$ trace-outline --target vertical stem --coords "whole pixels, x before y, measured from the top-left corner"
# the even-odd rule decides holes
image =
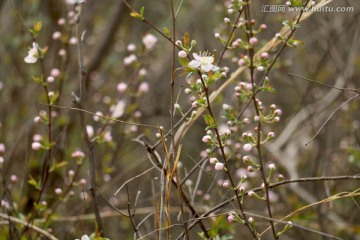
[[[171,143],[170,156],[176,157],[175,156],[175,149],[176,149],[174,137],[175,133],[174,119],[175,111],[174,107],[175,101],[174,103],[175,87],[175,68],[176,50],[176,46],[174,43],[172,46],[172,60],[171,81],[171,115]],[[186,222],[185,221],[184,211],[183,206],[181,195],[181,187],[178,183],[177,187],[179,199],[179,203],[180,209],[181,219],[185,233],[186,239],[189,240],[189,236]],[[170,0],[171,9],[172,29],[172,41],[175,42],[176,40],[176,18],[174,8],[174,4],[173,0]],[[177,170],[175,173],[177,183],[179,182],[179,178]],[[176,167],[175,165],[174,168]]]
[[[273,221],[272,220],[272,215],[270,203],[269,198],[269,192],[268,183],[266,178],[266,174],[264,168],[264,164],[261,153],[261,123],[259,120],[257,128],[257,142],[256,146],[258,153],[261,174],[264,185],[264,189],[266,197],[266,204],[270,223],[274,239],[278,239]],[[247,30],[248,30],[247,34],[249,45],[250,45],[250,40],[253,36],[252,28],[251,24],[250,5],[249,0],[246,0],[247,4],[243,7],[245,7],[245,17],[247,24]],[[254,90],[255,88],[254,69],[254,47],[250,46],[248,52],[249,52],[250,64],[250,71],[251,83],[253,87]],[[253,93],[252,99],[256,112],[257,115],[260,116],[260,114],[258,106],[255,95]]]
[[[86,128],[85,116],[84,112],[80,111],[80,118],[82,133],[87,149],[87,153],[89,160],[90,187],[90,192],[91,192],[94,210],[96,221],[97,229],[101,236],[104,236],[102,220],[100,214],[96,193],[96,178],[95,161],[93,151],[94,145],[91,141],[87,133]],[[86,70],[84,64],[82,47],[81,46],[82,42],[80,29],[79,25],[80,21],[80,17],[82,13],[82,4],[79,4],[77,24],[76,25],[76,33],[78,41],[77,47],[78,53],[78,62],[80,70],[79,75],[80,94],[79,107],[80,109],[84,109],[86,98],[86,82],[85,84]]]

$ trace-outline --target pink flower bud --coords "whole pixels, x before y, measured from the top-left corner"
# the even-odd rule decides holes
[[[186,51],[183,50],[179,51],[178,56],[178,57],[182,58],[186,58],[187,56],[187,55]]]
[[[248,152],[252,150],[252,145],[248,143],[246,144],[244,144],[243,147],[244,151]]]
[[[118,85],[117,83],[117,91],[120,93],[124,93],[126,90],[128,86],[126,83],[122,82],[121,81]]]
[[[56,188],[54,191],[56,195],[58,195],[62,194],[62,189],[60,188]]]
[[[42,148],[42,144],[38,142],[33,142],[32,145],[32,149],[36,151],[41,149]]]
[[[145,82],[142,82],[139,86],[139,92],[143,93],[147,93],[149,91],[150,87],[149,83]]]
[[[55,40],[59,39],[61,36],[61,32],[57,31],[52,34],[52,39]]]
[[[59,69],[55,68],[54,68],[50,70],[52,71],[51,72],[50,75],[54,77],[54,78],[59,77],[61,73]]]
[[[209,160],[210,164],[215,165],[218,161],[218,159],[216,158],[210,158]]]
[[[232,223],[235,219],[234,215],[232,214],[230,214],[227,218],[228,222]]]
[[[222,171],[224,168],[224,164],[219,162],[218,161],[215,165],[215,170],[220,171]]]
[[[230,185],[231,184],[227,181],[224,181],[223,185],[222,183],[223,188],[228,189]]]
[[[258,43],[258,39],[255,37],[253,37],[249,39],[249,43],[252,45],[256,45]]]
[[[202,139],[203,142],[205,143],[209,143],[211,139],[211,136],[207,135],[205,135]]]

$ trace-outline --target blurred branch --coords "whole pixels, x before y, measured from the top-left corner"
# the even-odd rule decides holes
[[[94,154],[93,153],[94,143],[90,141],[86,128],[85,115],[83,111],[79,111],[80,116],[81,128],[82,133],[87,149],[87,153],[89,160],[90,190],[92,197],[93,205],[94,209],[94,213],[96,217],[96,228],[102,238],[104,235],[102,220],[100,215],[99,206],[97,201],[96,186],[96,174]],[[81,36],[82,36],[79,25],[80,19],[82,12],[82,4],[79,4],[76,27],[76,35],[78,40],[77,47],[78,53],[79,75],[80,97],[78,104],[80,109],[82,109],[85,107],[86,97],[86,83],[85,81],[86,71],[83,58],[84,58],[82,47],[83,40]]]
[[[124,5],[122,1],[114,1],[116,5],[112,7],[113,11],[111,15],[109,16],[109,20],[107,24],[104,25],[107,27],[103,34],[101,39],[96,45],[90,60],[87,65],[87,74],[85,78],[85,81],[88,86],[89,82],[90,73],[96,70],[101,66],[103,61],[113,44],[112,44],[119,29],[122,23],[122,19],[124,16]]]
[[[11,222],[20,224],[25,226],[42,235],[48,239],[53,240],[58,240],[58,238],[57,238],[48,232],[34,225],[20,219],[11,216],[5,215],[7,214],[0,213],[0,218],[7,220]]]

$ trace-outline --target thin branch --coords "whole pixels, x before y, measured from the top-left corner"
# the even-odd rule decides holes
[[[91,115],[107,120],[130,125],[135,125],[141,127],[146,127],[156,129],[158,129],[158,126],[143,124],[132,122],[125,121],[108,117],[94,113],[90,111],[80,108],[63,106],[57,105],[51,105],[55,108],[71,110],[82,112],[87,114]],[[49,104],[41,103],[43,105],[47,105]]]
[[[82,134],[86,145],[89,161],[90,188],[94,210],[94,213],[96,217],[96,222],[97,228],[99,232],[102,237],[104,236],[102,220],[100,215],[99,206],[97,201],[96,190],[96,172],[95,161],[93,151],[94,146],[89,137],[87,133],[86,127],[85,116],[84,111],[79,111]],[[77,47],[78,54],[79,74],[80,97],[79,102],[79,108],[82,109],[84,108],[86,100],[86,84],[85,80],[86,74],[86,69],[84,63],[84,57],[83,53],[82,44],[83,40],[81,36],[82,34],[80,30],[80,26],[79,25],[82,12],[83,3],[78,5],[78,9],[76,25],[76,35],[78,40]]]
[[[343,103],[333,111],[330,115],[321,126],[314,136],[304,145],[306,146],[315,139],[322,129],[332,117],[339,109],[351,101],[359,97],[360,95],[360,94],[358,94],[350,98],[346,101]]]
[[[305,77],[302,77],[302,76],[291,73],[288,73],[288,75],[293,76],[300,79],[305,80],[318,85],[327,87],[343,91],[347,91],[354,92],[360,94],[359,90],[355,89],[347,88],[335,87],[337,86],[330,85],[313,80]]]
[[[18,223],[27,227],[42,235],[48,239],[53,240],[58,240],[58,238],[57,238],[48,232],[32,224],[30,224],[27,222],[11,216],[5,215],[7,214],[0,213],[0,218],[1,218],[14,223]]]

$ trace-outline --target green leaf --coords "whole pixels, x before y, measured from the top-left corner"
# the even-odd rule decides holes
[[[35,187],[35,189],[40,190],[41,188],[41,184],[40,180],[38,183],[31,175],[29,176],[30,178],[28,181],[29,184]]]
[[[33,36],[35,38],[37,37],[39,33],[42,28],[42,22],[40,21],[36,22],[34,22],[33,27],[32,29],[29,29],[29,31]]]
[[[216,128],[217,126],[214,120],[211,116],[210,114],[205,114],[204,117],[205,122],[207,126],[205,130],[208,130],[212,128]]]
[[[166,27],[164,27],[164,32],[167,37],[168,37],[172,36],[169,34],[171,34],[169,29]]]
[[[188,66],[189,62],[189,60],[185,58],[178,57],[178,60],[181,66],[186,67]]]
[[[38,34],[42,28],[42,22],[40,21],[36,22],[33,24],[33,30],[37,32]]]
[[[49,171],[52,172],[63,167],[67,165],[68,163],[67,161],[63,161],[61,162],[56,164],[51,167]]]
[[[143,21],[144,19],[144,5],[142,8],[141,6],[140,13],[135,11],[132,11],[130,14],[130,16],[141,20]]]
[[[282,22],[283,25],[289,27],[287,28],[292,29],[292,22],[291,24],[290,20],[287,19]]]
[[[43,75],[39,76],[41,77],[32,76],[32,80],[37,83],[43,86],[47,84],[43,81]]]
[[[140,10],[140,14],[143,18],[144,15],[144,12],[145,8],[143,5]]]
[[[291,0],[290,3],[291,1],[291,6],[294,7],[303,7],[304,3],[303,5],[302,0]]]

